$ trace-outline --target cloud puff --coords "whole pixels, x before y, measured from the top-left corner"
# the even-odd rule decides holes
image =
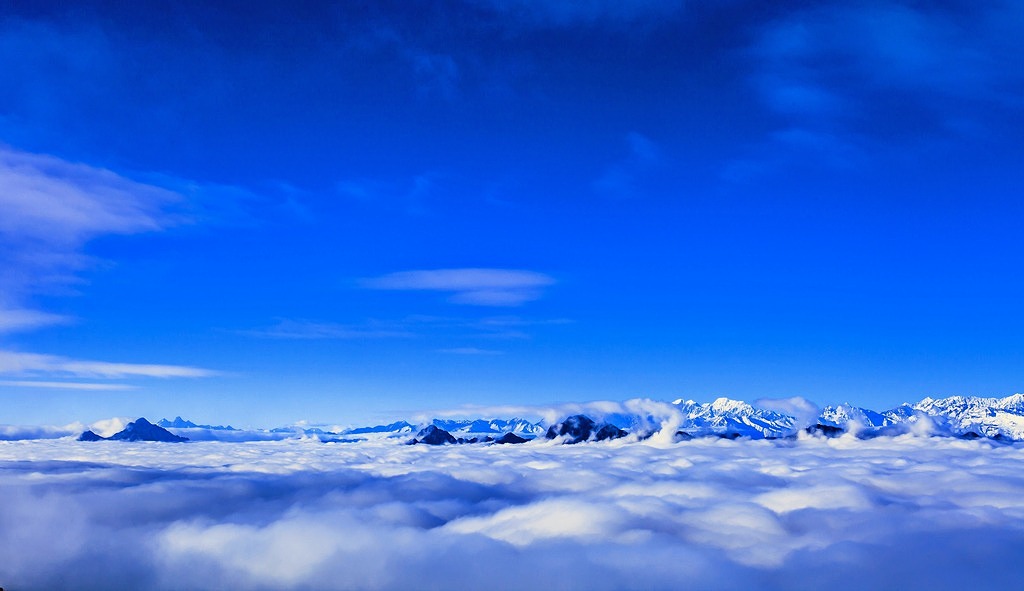
[[[543,288],[554,284],[555,280],[548,275],[534,271],[484,268],[448,269],[403,271],[361,281],[364,288],[383,290],[438,291],[452,293],[450,300],[455,303],[485,306],[517,306],[539,298]]]
[[[327,445],[308,440],[240,443],[208,442],[175,446],[44,440],[0,443],[0,578],[6,587],[30,589],[256,589],[295,588],[340,589],[470,588],[513,589],[542,584],[586,590],[695,588],[789,590],[861,589],[868,572],[873,585],[885,588],[961,589],[970,584],[1012,588],[1020,575],[1016,559],[1024,549],[1024,448],[983,442],[904,436],[866,441],[849,438],[769,442],[702,439],[663,447],[612,442],[580,445],[459,446],[431,449],[385,441]]]
[[[795,418],[797,427],[800,428],[815,424],[820,414],[820,408],[813,402],[805,398],[797,396],[788,398],[778,399],[760,399],[755,401],[754,406],[761,408],[778,412]]]

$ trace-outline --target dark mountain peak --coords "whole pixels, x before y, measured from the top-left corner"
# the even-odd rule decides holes
[[[524,443],[528,441],[528,439],[521,437],[514,433],[508,432],[503,435],[494,441],[497,444],[517,444]]]
[[[193,428],[200,427],[191,421],[183,419],[181,416],[176,416],[173,421],[169,421],[166,419],[159,420],[155,425],[166,428]]]
[[[560,423],[549,428],[545,436],[548,439],[554,439],[558,437],[566,437],[566,443],[572,444],[592,439],[596,441],[619,438],[625,436],[626,432],[613,425],[606,423],[599,425],[592,419],[584,415],[571,415]]]
[[[627,432],[611,424],[606,423],[600,426],[595,433],[594,438],[595,441],[601,441],[620,438],[626,436]]]
[[[811,435],[819,435],[828,438],[838,437],[844,434],[845,430],[841,427],[840,427],[819,423],[805,428],[805,432]]]
[[[411,444],[419,444],[435,445],[454,444],[459,443],[457,439],[447,431],[432,424],[419,431],[416,437],[409,442]]]
[[[77,441],[88,441],[88,442],[105,440],[105,438],[97,434],[91,430],[87,430],[78,437]]]
[[[109,438],[110,440],[129,441],[181,442],[188,441],[188,438],[178,436],[171,433],[162,427],[154,425],[144,418],[141,417],[135,421],[128,424],[125,429],[115,434]]]

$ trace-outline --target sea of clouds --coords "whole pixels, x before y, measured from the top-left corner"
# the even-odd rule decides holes
[[[38,440],[0,441],[0,585],[9,590],[224,589],[836,589],[924,589],[1019,588],[1024,561],[1024,446],[908,435],[864,441],[848,436],[828,440],[810,437],[789,441],[701,439],[673,444],[624,440],[568,446],[539,441],[523,445],[407,446],[393,440],[324,444],[314,440],[169,444]]]

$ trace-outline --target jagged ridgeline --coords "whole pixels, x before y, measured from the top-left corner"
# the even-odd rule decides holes
[[[801,436],[833,437],[848,434],[865,439],[908,434],[1014,441],[1024,441],[1024,393],[1002,398],[986,398],[957,396],[940,399],[926,398],[915,404],[904,404],[882,412],[846,404],[827,406],[814,413],[801,417],[723,397],[707,404],[679,399],[670,404],[658,402],[659,412],[643,416],[621,413],[602,415],[574,414],[551,424],[523,419],[434,419],[427,424],[398,421],[382,425],[348,428],[297,426],[260,430],[237,429],[230,426],[197,424],[179,417],[171,421],[163,418],[154,425],[142,417],[128,424],[123,430],[106,438],[87,430],[79,438],[82,442],[99,440],[179,442],[189,440],[243,441],[297,438],[314,438],[326,443],[351,443],[375,439],[397,439],[410,444],[441,445],[472,444],[518,444],[539,439],[568,444],[618,439],[631,435],[636,439],[646,438],[663,429],[674,429],[670,434],[678,441],[704,437],[735,439],[781,439]]]

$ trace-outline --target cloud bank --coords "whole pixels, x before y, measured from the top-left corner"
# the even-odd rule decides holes
[[[905,436],[874,440],[806,438],[788,443],[708,439],[667,446],[620,444],[424,447],[382,442],[326,445],[311,441],[240,443],[194,443],[178,446],[41,441],[0,443],[0,556],[0,583],[16,589],[280,589],[519,588],[550,585],[565,589],[812,589],[1013,587],[1022,573],[1018,558],[1024,549],[1024,447]]]

